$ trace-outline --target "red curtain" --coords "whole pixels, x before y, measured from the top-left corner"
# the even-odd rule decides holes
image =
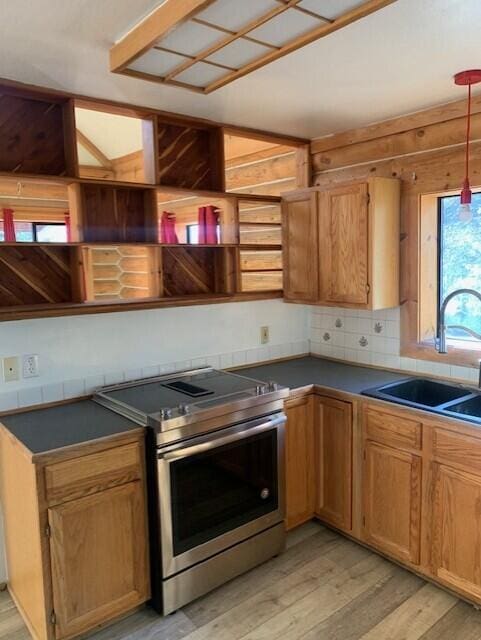
[[[198,213],[198,219],[199,231],[198,235],[199,239],[199,244],[217,244],[218,242],[217,231],[219,214],[219,210],[215,206],[209,205],[208,206],[199,208]]]
[[[12,209],[4,208],[3,213],[4,242],[16,242],[16,238],[14,220],[13,216],[14,212]]]
[[[66,228],[66,232],[67,242],[71,242],[72,240],[71,227],[71,221],[69,212],[65,212],[64,217],[65,224]]]
[[[160,242],[164,244],[178,244],[178,238],[175,229],[176,219],[176,215],[170,212],[164,211],[162,214],[160,225]]]

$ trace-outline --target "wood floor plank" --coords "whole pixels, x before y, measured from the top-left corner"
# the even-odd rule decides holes
[[[276,640],[280,638],[284,640],[298,640],[314,627],[340,609],[360,594],[378,582],[382,580],[392,572],[392,565],[380,557],[371,556],[338,574],[334,574],[321,580],[317,588],[285,609],[277,615],[243,636],[243,640]]]
[[[194,625],[189,619],[181,610],[171,615],[164,617],[160,616],[152,608],[146,608],[116,623],[88,636],[90,640],[181,640],[189,633],[195,629]]]
[[[298,571],[309,562],[342,543],[344,539],[332,531],[321,526],[317,526],[314,535],[308,537],[301,542],[289,546],[286,552],[213,591],[202,598],[184,607],[184,611],[197,627],[203,626],[249,598],[281,580],[294,571]],[[299,536],[294,537],[291,532],[288,537],[288,541],[292,538],[299,540]]]
[[[312,536],[318,534],[322,530],[329,531],[324,527],[317,521],[311,520],[313,521],[308,522],[302,526],[296,528],[289,532],[287,537],[286,550],[303,542]]]
[[[370,557],[374,559],[373,554],[362,547],[347,540],[341,539],[341,543],[296,571],[292,572],[282,580],[271,584],[266,588],[187,636],[187,640],[238,640],[284,611],[294,603],[316,590],[323,583]],[[376,561],[388,564],[384,560],[376,557]]]
[[[421,636],[421,640],[452,640],[456,638],[464,640],[479,640],[481,637],[481,611],[464,602],[460,601],[457,604],[423,635]]]
[[[360,595],[334,614],[303,636],[301,640],[358,640],[410,597],[414,595],[425,583],[422,579],[409,572],[393,565],[392,573]]]
[[[426,584],[413,596],[407,600],[386,618],[363,636],[361,640],[417,640],[450,610],[458,602],[457,598],[431,584]]]

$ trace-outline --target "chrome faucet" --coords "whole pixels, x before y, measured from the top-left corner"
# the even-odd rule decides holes
[[[480,334],[469,328],[461,325],[445,325],[445,318],[446,308],[449,302],[455,297],[462,294],[469,294],[475,296],[481,303],[481,293],[473,289],[465,288],[461,288],[448,294],[442,303],[439,315],[439,335],[436,341],[436,348],[440,354],[447,354],[446,337],[446,330],[449,328],[461,329],[465,331],[474,338],[481,340],[481,334]]]

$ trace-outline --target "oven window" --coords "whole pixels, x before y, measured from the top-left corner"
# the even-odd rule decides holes
[[[170,467],[174,556],[184,552],[277,509],[278,505],[277,458],[277,430],[273,429],[263,433],[243,438],[232,443],[173,462]]]

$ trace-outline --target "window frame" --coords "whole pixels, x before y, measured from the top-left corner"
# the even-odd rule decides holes
[[[403,258],[406,262],[404,266],[412,273],[413,281],[404,285],[410,287],[416,283],[416,290],[412,289],[412,296],[403,296],[403,303],[401,307],[401,356],[432,361],[442,364],[479,367],[481,359],[481,342],[478,348],[466,348],[465,341],[454,341],[448,338],[448,354],[439,354],[435,349],[435,339],[438,334],[438,320],[440,291],[439,268],[440,218],[439,211],[441,198],[448,196],[459,195],[459,190],[419,194],[418,199],[418,215],[404,235],[405,250]],[[473,188],[473,192],[481,191],[480,187]]]

